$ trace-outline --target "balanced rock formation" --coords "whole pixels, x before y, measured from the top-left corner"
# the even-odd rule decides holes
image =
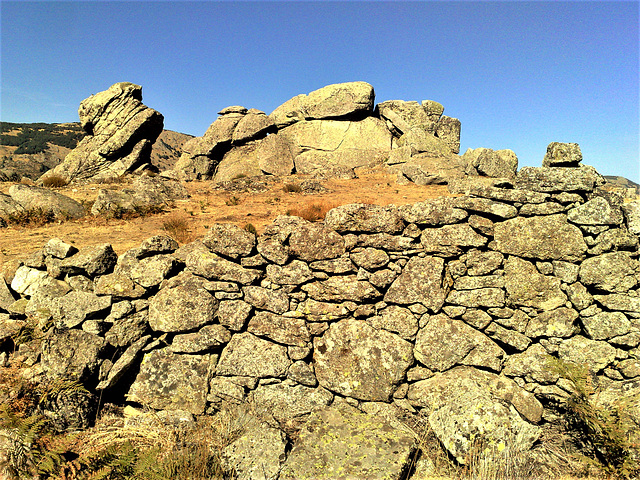
[[[396,167],[394,171],[408,172],[405,177],[420,184],[419,176],[427,177],[435,172],[440,173],[441,184],[450,173],[458,176],[464,174],[464,167],[454,157],[459,152],[460,123],[457,119],[441,116],[444,109],[438,102],[426,101],[421,104],[397,100],[384,102],[374,108],[374,88],[366,82],[348,82],[324,87],[305,95],[298,95],[278,107],[268,116],[257,110],[237,106],[225,108],[204,135],[185,143],[180,160],[171,171],[166,171],[164,175],[183,180],[212,179],[217,182],[231,180],[242,176],[304,174],[320,177],[352,177],[354,168],[379,164],[388,161],[390,165],[409,164]],[[424,158],[438,158],[439,164],[424,162]],[[402,155],[394,154],[395,150],[402,150]]]
[[[121,82],[113,85],[107,90],[91,96],[81,102],[78,112],[82,127],[88,134],[65,158],[62,163],[41,177],[41,181],[49,175],[61,175],[69,181],[117,177],[149,166],[151,148],[163,129],[164,118],[160,113],[142,104],[142,87],[128,82]]]

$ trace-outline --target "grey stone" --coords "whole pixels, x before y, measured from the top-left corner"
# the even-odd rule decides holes
[[[385,330],[376,330],[363,321],[350,319],[345,319],[331,325],[321,338],[314,338],[314,362],[316,376],[321,386],[345,396],[370,401],[388,401],[413,362],[412,344]]]
[[[384,302],[404,305],[420,303],[434,312],[438,312],[443,304],[446,293],[442,286],[442,278],[444,266],[443,259],[436,257],[413,257],[409,261],[398,278],[392,283],[384,297]]]
[[[325,220],[325,225],[340,233],[358,232],[373,233],[385,233],[392,234],[402,232],[405,226],[403,220],[396,207],[392,206],[385,207],[376,205],[364,204],[350,204],[337,207],[326,213]]]
[[[536,216],[551,215],[561,213],[565,211],[566,207],[557,203],[551,202],[548,202],[540,204],[527,204],[522,206],[518,212],[520,216]]]
[[[487,238],[477,233],[467,224],[462,224],[446,225],[439,228],[428,228],[423,230],[421,237],[421,245],[427,251],[439,252],[441,246],[464,247],[479,247],[487,244]]]
[[[311,262],[336,258],[345,253],[345,243],[341,236],[331,229],[326,226],[309,222],[304,222],[297,227],[291,234],[289,238],[289,245],[291,254],[305,261]]]
[[[597,173],[593,167],[581,165],[577,168],[549,167],[522,167],[518,172],[516,179],[516,184],[517,188],[546,193],[569,192],[589,192],[604,184],[604,179]]]
[[[347,117],[360,112],[369,112],[373,109],[374,95],[373,87],[365,82],[349,82],[326,86],[312,92],[307,95],[301,94],[289,100],[275,109],[269,116],[279,128],[286,126],[301,120],[313,119]]]
[[[175,353],[199,353],[207,351],[225,344],[229,342],[231,338],[231,333],[224,326],[217,324],[205,325],[196,332],[176,335],[168,348]]]
[[[333,395],[323,388],[314,388],[294,383],[290,380],[285,382],[267,384],[258,386],[249,396],[249,400],[260,407],[270,418],[277,425],[284,427],[293,423],[303,421],[305,416],[309,415],[313,409],[330,404],[333,399]]]
[[[377,329],[383,329],[393,333],[397,333],[402,339],[409,340],[414,338],[418,330],[418,321],[414,315],[410,310],[394,305],[389,305],[376,316],[371,317],[366,320],[368,324]]]
[[[347,276],[338,276],[330,277],[326,280],[306,284],[302,286],[302,290],[306,292],[312,299],[320,301],[347,301],[360,302],[377,298],[381,295],[368,281],[359,281],[355,275],[349,275]]]
[[[450,148],[453,153],[458,154],[460,150],[460,136],[461,124],[458,119],[446,116],[443,115],[438,122],[436,128],[436,136],[444,142]]]
[[[43,249],[45,255],[50,256],[57,258],[62,259],[66,258],[74,254],[77,250],[73,245],[68,244],[57,238],[51,238],[45,245]]]
[[[578,312],[570,308],[562,307],[549,311],[545,311],[530,319],[526,328],[525,334],[530,338],[539,337],[569,337],[578,332],[578,327],[574,324],[578,317]]]
[[[505,304],[505,294],[503,289],[495,288],[482,288],[482,289],[459,291],[451,291],[446,298],[447,303],[473,308],[486,307],[503,307]]]
[[[623,218],[621,210],[617,207],[613,206],[603,197],[598,196],[581,205],[578,206],[568,211],[567,218],[570,222],[580,225],[618,225],[622,223]]]
[[[289,379],[299,384],[311,387],[316,387],[318,384],[313,368],[311,365],[301,360],[293,362],[289,369],[287,376]],[[291,352],[289,352],[290,358],[291,356]]]
[[[150,340],[151,336],[144,336],[131,344],[109,369],[108,376],[96,386],[96,390],[107,390],[115,386],[117,383],[132,366],[137,360],[141,351]]]
[[[541,384],[553,384],[559,379],[559,374],[550,367],[550,356],[541,344],[537,343],[530,346],[525,352],[517,354],[511,355],[506,359],[503,371],[503,374],[510,377],[519,377],[524,378],[526,382],[535,382]]]
[[[171,255],[157,255],[152,257],[144,258],[134,264],[130,270],[130,275],[132,280],[144,288],[154,287],[160,284],[164,279],[169,277],[176,269],[177,265],[177,261]]]
[[[223,451],[224,464],[228,470],[233,470],[238,480],[252,480],[256,479],[267,480],[276,480],[280,471],[282,462],[286,455],[285,451],[287,443],[284,433],[278,429],[270,427],[265,424],[254,422],[243,432],[242,436],[226,447]]]
[[[640,200],[634,200],[636,201],[629,202],[622,205],[621,208],[624,214],[629,231],[631,233],[637,236],[640,236]]]
[[[13,200],[19,203],[24,210],[29,211],[39,210],[44,213],[48,213],[59,219],[76,218],[80,218],[84,216],[86,212],[82,204],[71,198],[49,189],[25,184],[14,184],[9,189],[9,194]]]
[[[217,312],[218,322],[233,331],[239,331],[243,328],[252,309],[252,306],[241,300],[224,300],[220,302]]]
[[[262,273],[258,270],[245,268],[233,262],[227,260],[221,257],[216,254],[199,250],[195,250],[187,255],[186,262],[187,268],[197,275],[204,277],[210,280],[226,281],[235,282],[245,285],[251,284],[261,277]]]
[[[579,228],[567,223],[565,215],[558,214],[543,217],[517,218],[511,219],[495,224],[495,249],[500,252],[527,258],[533,258],[541,260],[555,260],[574,261],[583,259],[587,248]]]
[[[588,365],[590,369],[597,373],[603,370],[604,368],[613,363],[616,357],[616,349],[606,342],[593,340],[580,336],[576,336],[562,341],[558,350],[558,355],[560,359],[578,364],[584,364]]]
[[[461,276],[456,279],[454,285],[454,289],[459,290],[471,290],[483,288],[504,288],[505,283],[504,280],[504,276],[500,275],[487,275],[485,276]]]
[[[466,253],[465,262],[467,269],[467,274],[472,276],[481,275],[485,275],[491,273],[503,264],[504,257],[501,253],[489,251],[490,252],[483,252],[477,249],[473,249]]]
[[[105,335],[105,340],[111,345],[115,347],[127,347],[145,335],[149,331],[148,316],[148,312],[144,310],[127,315],[115,321],[113,325]]]
[[[612,252],[589,258],[582,262],[580,269],[580,282],[586,286],[590,286],[599,290],[614,293],[624,293],[636,286],[638,282],[637,274],[640,269],[640,264],[637,260],[633,259],[625,252]]]
[[[588,253],[592,255],[599,255],[606,252],[624,250],[633,252],[638,250],[640,241],[638,236],[632,234],[625,228],[613,228],[603,232],[596,237],[594,246],[588,250]]]
[[[492,319],[490,315],[483,310],[478,309],[474,308],[466,308],[462,315],[462,320],[471,326],[478,330],[483,330],[491,323]]]
[[[314,279],[314,274],[306,263],[299,260],[294,260],[287,265],[281,266],[271,264],[267,265],[267,272],[266,279],[277,284],[284,285],[298,285]],[[341,271],[336,273],[345,273]]]
[[[483,333],[487,334],[492,339],[509,346],[519,352],[526,350],[531,343],[531,339],[527,336],[517,331],[505,328],[499,324],[494,322],[487,326]]]
[[[219,254],[234,259],[241,257],[249,256],[256,245],[256,239],[255,235],[233,224],[214,224],[208,231],[206,236],[202,239],[202,243],[213,253]]]
[[[351,260],[359,267],[369,270],[373,270],[381,268],[388,264],[389,260],[388,254],[382,250],[371,248],[365,248],[364,250],[356,251],[351,253]]]
[[[47,276],[47,271],[39,270],[23,265],[23,266],[18,267],[11,282],[11,289],[17,293],[31,296],[35,294],[39,288],[40,285]]]
[[[546,153],[543,159],[542,166],[545,167],[575,167],[582,162],[582,154],[579,145],[575,143],[567,143],[553,142],[548,145]]]
[[[142,104],[142,87],[128,82],[121,82],[113,85],[107,90],[91,96],[81,102],[78,111],[82,127],[88,134],[66,158],[50,173],[64,176],[70,180],[93,178],[93,179],[120,176],[150,163],[151,146],[163,130],[163,116],[158,112]]]
[[[468,454],[473,446],[474,440],[481,436],[487,442],[519,451],[528,451],[538,439],[541,433],[540,428],[528,422],[541,420],[542,407],[532,394],[525,391],[507,378],[468,367],[458,367],[452,370],[412,384],[409,389],[408,398],[411,403],[426,409],[429,413],[429,422],[436,435],[445,447],[460,463],[465,464],[469,462]]]
[[[587,335],[594,340],[608,340],[614,337],[625,335],[630,333],[632,325],[628,318],[622,312],[602,312],[590,317],[583,317],[581,320]]]
[[[95,283],[94,292],[98,295],[108,295],[119,298],[130,298],[128,299],[140,298],[146,294],[146,289],[133,281],[130,277],[123,272],[118,271],[112,273],[100,276]]]
[[[491,215],[500,219],[507,219],[512,218],[518,215],[518,210],[513,206],[503,203],[487,199],[467,196],[454,198],[452,202],[452,206],[458,208],[474,212]]]
[[[111,307],[111,297],[107,296],[98,296],[93,293],[73,291],[61,297],[57,298],[53,301],[52,315],[58,329],[73,328],[83,323],[85,320],[98,317]]]
[[[609,295],[594,295],[593,298],[602,306],[610,310],[634,313],[640,312],[640,297],[633,297],[628,295],[618,294],[611,294]]]
[[[117,255],[110,244],[105,243],[99,245],[82,248],[81,250],[72,256],[64,259],[60,264],[60,271],[64,274],[73,275],[82,274],[89,277],[93,277],[106,274],[112,271],[117,261]]]
[[[560,281],[558,278],[541,275],[533,264],[517,257],[510,256],[505,264],[505,279],[507,295],[507,302],[513,305],[519,306],[530,307],[545,311],[549,311],[564,305],[567,299],[566,295],[560,290]]]
[[[151,300],[149,307],[149,324],[153,330],[165,332],[181,332],[198,328],[213,322],[213,319],[219,304],[215,297],[207,291],[207,283],[204,279],[188,273],[184,273],[169,280]]]
[[[354,409],[332,407],[315,410],[302,429],[299,438],[284,465],[279,478],[283,480],[314,480],[344,478],[368,480],[399,480],[409,464],[416,442],[414,436],[406,431],[394,428],[388,421],[380,417],[361,413]]]
[[[577,310],[582,311],[588,307],[593,303],[593,296],[588,292],[586,288],[583,284],[579,282],[574,283],[566,286],[565,291],[571,303]]]
[[[49,379],[62,379],[83,382],[89,381],[97,372],[100,364],[100,357],[104,352],[106,345],[105,340],[99,337],[80,330],[73,329],[58,333],[54,333],[43,342],[42,346],[41,361],[43,370]]]
[[[267,310],[277,314],[282,314],[289,310],[289,298],[285,292],[281,290],[271,290],[257,286],[243,286],[244,301],[257,309]]]
[[[278,315],[274,313],[261,311],[256,313],[249,321],[247,327],[247,331],[257,336],[264,337],[281,344],[303,347],[307,345],[311,338],[305,322],[304,318]]]
[[[438,197],[438,198],[426,200],[425,201],[399,207],[399,212],[405,222],[421,225],[427,225],[438,226],[448,224],[458,223],[468,217],[468,213],[460,208],[454,208],[451,199],[447,197]]]
[[[209,378],[215,367],[215,358],[208,355],[178,355],[166,349],[159,349],[145,354],[141,363],[140,370],[126,396],[128,401],[136,402],[148,407],[156,409],[178,409],[187,411],[195,415],[204,414]]]
[[[506,356],[505,352],[492,341],[484,335],[460,320],[453,320],[442,314],[430,317],[425,326],[421,328],[417,334],[414,355],[421,364],[433,371],[445,371],[456,365],[469,365],[478,366],[499,372]],[[439,348],[432,348],[435,344]]]
[[[276,377],[284,377],[291,363],[287,355],[287,348],[257,337],[247,332],[234,334],[231,340],[223,350],[216,371],[217,375],[246,376],[259,378]]]

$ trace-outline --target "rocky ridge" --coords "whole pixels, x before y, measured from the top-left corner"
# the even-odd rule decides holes
[[[539,441],[543,426],[555,419],[553,404],[568,397],[570,386],[547,366],[549,357],[588,365],[606,398],[626,398],[628,414],[640,419],[640,265],[639,261],[640,201],[626,203],[601,189],[602,179],[593,168],[581,165],[571,144],[550,145],[548,166],[525,168],[500,186],[456,183],[457,195],[399,207],[353,204],[334,208],[320,224],[281,215],[259,237],[232,225],[214,225],[204,239],[180,247],[171,237],[153,237],[118,258],[108,243],[80,250],[54,238],[0,284],[0,340],[6,361],[27,363],[26,377],[37,380],[61,378],[83,382],[91,399],[48,414],[62,427],[81,428],[89,423],[97,398],[194,416],[213,414],[229,403],[249,402],[262,406],[269,415],[224,451],[228,462],[242,478],[254,478],[255,458],[269,478],[334,478],[338,471],[357,478],[404,478],[417,440],[395,420],[399,416],[424,414],[438,439],[458,462],[464,464],[477,438],[526,453]],[[14,354],[12,336],[28,325],[42,331],[43,339],[22,343]],[[285,123],[309,113],[303,96],[279,121]],[[356,105],[369,105],[356,96]]]

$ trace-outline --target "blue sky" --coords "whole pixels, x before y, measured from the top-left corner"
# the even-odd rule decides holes
[[[445,105],[445,114],[461,119],[461,153],[470,148],[513,149],[522,165],[540,166],[548,144],[553,141],[580,143],[585,163],[595,166],[602,174],[621,175],[640,183],[639,134],[639,2],[577,1],[571,2],[549,1],[297,2],[70,1],[0,1],[1,30],[1,120],[13,122],[76,122],[79,101],[122,80],[143,85],[143,102],[165,115],[165,128],[200,136],[224,106],[241,105],[269,112],[293,96],[334,83],[361,80],[373,84],[377,100],[435,100]]]

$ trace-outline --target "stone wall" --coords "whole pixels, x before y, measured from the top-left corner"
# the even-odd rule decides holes
[[[473,438],[480,433],[493,440],[528,448],[540,437],[540,426],[553,417],[546,405],[567,396],[567,385],[548,366],[548,356],[588,365],[602,388],[601,402],[640,393],[640,265],[638,261],[640,202],[626,203],[600,191],[601,178],[590,166],[522,168],[513,184],[505,187],[469,185],[464,195],[439,198],[405,206],[347,205],[330,210],[323,223],[312,223],[297,217],[280,216],[258,237],[233,225],[214,225],[204,239],[180,247],[170,237],[154,237],[119,257],[107,243],[79,251],[55,238],[21,265],[7,284],[0,285],[0,345],[29,321],[45,332],[42,342],[23,343],[17,353],[30,367],[31,377],[78,379],[104,401],[125,401],[157,410],[181,410],[197,415],[214,412],[226,403],[252,401],[268,409],[275,426],[303,422],[316,406],[348,404],[370,414],[393,409],[426,413],[437,436],[454,457],[463,463]],[[640,412],[638,403],[629,406],[630,412]]]

